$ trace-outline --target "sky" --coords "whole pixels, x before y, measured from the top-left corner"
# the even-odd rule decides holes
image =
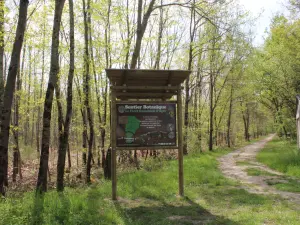
[[[254,43],[257,46],[262,45],[264,41],[264,37],[266,37],[265,31],[269,26],[271,22],[272,17],[278,12],[282,13],[287,14],[287,11],[284,5],[286,4],[287,0],[240,0],[241,5],[244,5],[244,8],[248,11],[255,17],[260,16],[257,20],[256,25],[254,29],[255,38]]]

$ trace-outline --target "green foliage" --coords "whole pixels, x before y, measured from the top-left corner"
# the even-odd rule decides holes
[[[193,154],[202,152],[206,150],[207,150],[207,139],[208,139],[207,135],[202,132],[201,129],[197,128],[199,129],[190,129],[188,130],[188,134],[189,134],[187,138],[188,146],[188,150],[189,154]],[[200,140],[200,136],[201,134],[201,138]]]
[[[296,130],[294,120],[295,116],[296,104],[295,98],[296,94],[300,92],[299,77],[298,71],[300,67],[299,60],[299,55],[300,45],[299,38],[300,31],[299,26],[300,20],[289,20],[281,15],[276,15],[270,27],[270,32],[263,49],[256,52],[256,58],[252,68],[252,73],[255,74],[257,95],[260,101],[273,115],[276,130],[279,135],[286,135],[291,134],[294,138]]]
[[[291,176],[300,177],[300,154],[295,142],[284,141],[284,140],[278,138],[267,144],[266,146],[257,156],[258,161],[263,163],[270,167],[270,168],[274,169]]]

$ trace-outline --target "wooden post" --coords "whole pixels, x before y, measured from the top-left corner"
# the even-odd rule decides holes
[[[117,200],[117,182],[116,163],[117,163],[116,158],[116,115],[116,98],[115,91],[111,89],[111,163],[112,181],[112,200]]]
[[[179,194],[180,196],[184,196],[184,187],[183,168],[183,138],[182,125],[183,127],[182,118],[183,120],[182,113],[182,98],[181,89],[180,85],[178,89],[177,100],[177,115],[178,133],[178,154],[179,172]]]

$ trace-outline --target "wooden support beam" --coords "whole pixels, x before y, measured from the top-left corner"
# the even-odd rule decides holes
[[[118,93],[116,94],[118,98],[131,98],[135,99],[154,98],[168,99],[172,97],[174,95],[176,95],[176,93],[146,93],[140,92],[130,93],[126,92],[124,93]]]
[[[179,194],[180,196],[184,196],[184,188],[183,161],[183,134],[182,129],[183,125],[182,103],[182,98],[181,89],[178,90],[177,99],[178,103],[177,104],[177,121],[178,127],[177,125],[178,135],[178,148],[179,146],[178,155],[179,174]]]
[[[176,91],[178,90],[178,86],[111,86],[110,88],[113,90],[171,90]]]

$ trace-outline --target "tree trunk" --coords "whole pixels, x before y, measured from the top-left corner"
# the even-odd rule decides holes
[[[28,4],[29,4],[28,0],[21,0],[19,10],[19,17],[18,22],[15,39],[13,47],[6,85],[4,93],[4,100],[3,105],[1,122],[0,143],[0,193],[5,196],[4,184],[7,183],[8,156],[8,147],[10,124],[10,120],[13,97],[15,89],[15,83],[18,70],[20,62],[20,56],[26,28],[27,14]]]
[[[43,91],[44,78],[45,70],[45,43],[46,29],[46,25],[44,21],[43,28],[43,42],[42,59],[42,70],[41,81],[41,85],[39,95],[39,99],[42,99]],[[38,105],[38,113],[36,125],[37,126],[36,131],[36,149],[39,154],[40,148],[40,129],[41,111],[41,107],[42,106]]]
[[[212,52],[211,52],[209,57],[210,62],[209,81],[209,151],[212,151],[213,149],[213,141],[214,121],[214,113],[215,107],[217,103],[217,99],[214,99],[215,91],[216,77],[215,79],[216,73],[216,69],[214,63],[215,65],[216,58],[216,54],[215,50],[216,44],[216,39],[215,37],[216,33],[215,29],[217,28],[214,28],[212,44],[211,45]]]
[[[24,126],[24,130],[26,131],[24,134],[24,143],[26,147],[29,143],[29,124],[30,117],[29,116],[30,112],[29,108],[30,106],[30,102],[31,80],[31,75],[32,71],[31,66],[32,61],[31,58],[32,50],[31,52],[32,47],[30,45],[28,48],[29,71],[28,72],[28,91],[26,99],[27,103],[26,110],[26,117]],[[26,83],[26,78],[25,81]]]
[[[43,120],[43,124],[42,141],[40,159],[40,164],[37,183],[37,192],[43,193],[47,191],[47,178],[48,166],[49,154],[50,136],[50,132],[52,109],[54,89],[57,81],[57,77],[59,70],[59,54],[58,50],[59,46],[59,38],[60,26],[63,8],[65,0],[55,0],[55,10],[53,27],[52,40],[51,55],[50,72],[47,90],[45,100],[44,107]]]
[[[67,149],[68,151],[68,156],[69,160],[68,162],[69,166],[69,170],[71,166],[70,155],[70,151],[68,142],[69,138],[69,130],[71,122],[72,112],[72,98],[73,100],[72,92],[74,72],[75,65],[74,60],[74,24],[74,19],[73,0],[69,0],[69,4],[70,34],[70,64],[68,77],[67,98],[67,107],[65,120],[63,123],[63,132],[61,136],[60,137],[58,157],[57,166],[57,191],[63,191],[64,189],[64,171],[65,167],[66,155]]]
[[[128,69],[128,64],[130,52],[130,49],[133,36],[130,31],[130,27],[129,12],[129,0],[127,0],[126,3],[126,21],[127,35],[126,48],[125,46],[126,51],[125,58],[125,63],[124,68],[127,69]]]
[[[15,104],[14,115],[15,119],[14,120],[14,125],[13,134],[15,142],[15,145],[13,151],[13,180],[15,183],[16,179],[16,175],[19,174],[20,179],[22,179],[21,164],[21,157],[19,147],[19,117],[20,97],[20,92],[22,83],[21,76],[21,71],[18,71],[17,78],[17,86],[16,84],[17,91],[16,89],[14,104]]]
[[[161,6],[160,11],[159,29],[157,43],[157,50],[156,57],[154,65],[154,69],[159,69],[160,67],[161,51],[161,44],[163,29],[163,9]],[[161,5],[163,5],[163,0],[161,0]]]
[[[244,125],[244,136],[246,141],[250,141],[249,129],[250,119],[250,118],[248,106],[246,103],[246,109],[244,112],[242,109],[242,113]]]
[[[106,80],[105,89],[103,93],[104,105],[104,111],[102,120],[103,124],[103,128],[101,130],[101,145],[102,161],[102,165],[103,169],[105,167],[105,163],[107,162],[105,154],[105,143],[106,129],[105,129],[107,117],[107,98],[108,86],[108,82],[106,78]]]
[[[211,70],[210,74],[210,78],[209,89],[210,94],[209,115],[209,151],[212,151],[213,147],[213,129],[214,123],[213,125],[214,117],[213,119],[214,115],[213,98],[214,92],[213,75]]]
[[[140,56],[140,54],[142,39],[144,35],[148,22],[148,20],[150,16],[154,6],[155,0],[151,0],[151,1],[147,10],[142,19],[143,4],[143,0],[138,0],[138,12],[137,23],[136,40],[135,44],[132,58],[130,66],[130,69],[136,69],[137,63]],[[134,152],[134,156],[137,156],[136,149]],[[137,161],[137,157],[135,157],[136,159]]]
[[[82,95],[79,85],[78,77],[76,76],[74,81],[75,81],[76,88],[78,93],[79,101],[81,106],[80,111],[82,118],[83,127],[82,136],[82,173],[82,177],[85,177],[86,173],[86,153],[88,137],[87,132],[87,124],[86,111],[84,108],[83,104]],[[77,164],[78,166],[78,162],[77,160]]]
[[[147,10],[142,19],[142,14],[143,0],[139,0],[138,3],[138,18],[137,23],[136,40],[132,58],[131,62],[130,69],[134,69],[136,68],[138,59],[140,55],[140,51],[141,47],[142,39],[144,35],[148,22],[150,16],[154,6],[155,0],[151,0]]]
[[[187,136],[188,138],[189,118],[189,114],[190,94],[190,75],[189,75],[186,80],[185,83],[185,105],[184,110],[185,108],[184,117],[184,128],[185,126],[184,133],[183,153],[185,155],[189,154],[188,153],[188,143]],[[191,70],[192,68],[193,56],[193,44],[195,36],[196,30],[195,11],[194,7],[191,8],[190,27],[190,38],[189,51],[188,70]]]
[[[2,112],[3,103],[4,85],[4,72],[3,68],[4,64],[3,65],[4,49],[4,8],[5,0],[0,0],[0,122],[1,124]]]
[[[230,149],[231,146],[231,119],[232,115],[233,99],[233,88],[231,85],[230,99],[229,110],[227,124],[227,144]]]
[[[84,105],[87,115],[89,126],[88,148],[87,166],[86,177],[86,182],[90,184],[90,175],[91,167],[92,155],[92,151],[94,135],[94,127],[91,108],[90,105],[90,74],[89,46],[88,29],[89,25],[87,19],[90,12],[90,0],[88,0],[87,4],[87,8],[85,5],[85,0],[83,0],[83,4],[84,24],[84,34],[85,44],[84,65],[84,93],[85,97],[84,101]]]

